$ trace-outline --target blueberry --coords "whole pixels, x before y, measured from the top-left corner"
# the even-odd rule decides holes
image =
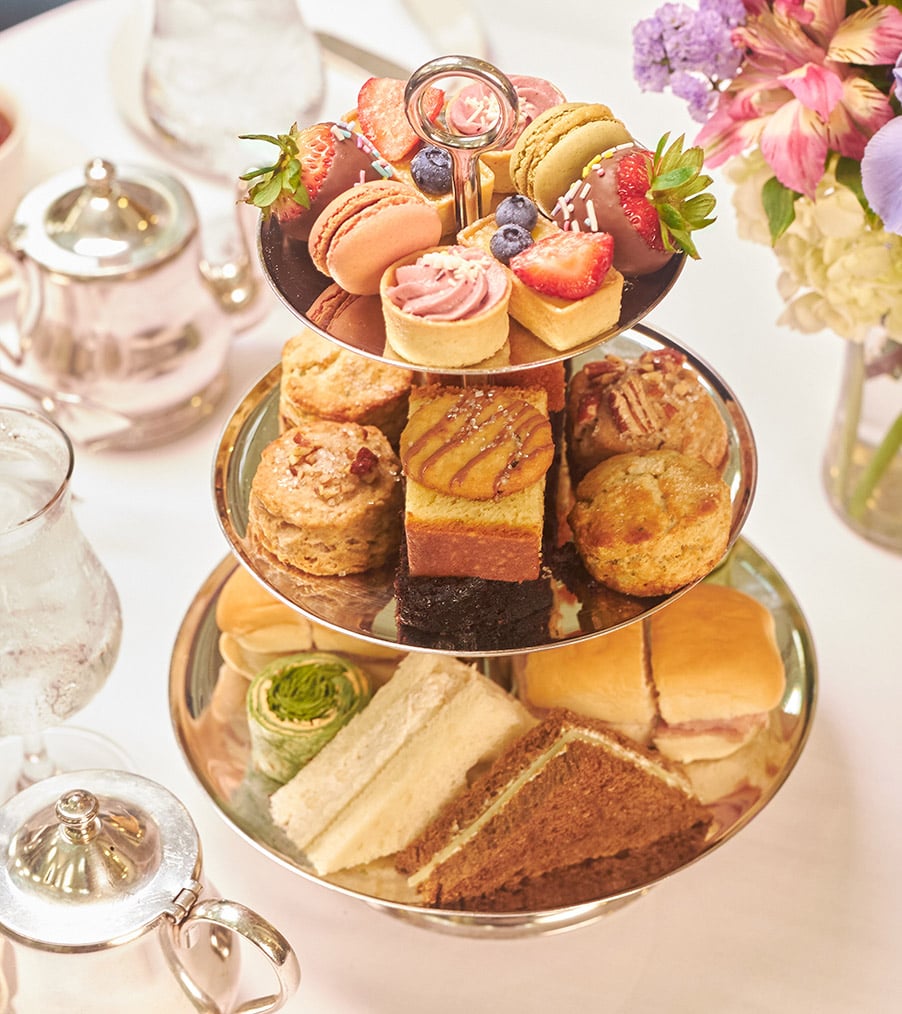
[[[512,223],[501,226],[492,236],[490,240],[490,249],[495,258],[507,265],[511,258],[526,249],[534,243],[529,231],[521,225]]]
[[[439,195],[449,193],[452,185],[451,156],[448,151],[433,145],[427,145],[420,148],[411,161],[411,172],[414,181],[418,188],[425,193]]]
[[[495,220],[498,225],[516,224],[527,230],[532,230],[536,224],[538,215],[537,207],[531,200],[521,194],[514,194],[504,199],[498,206],[495,213]]]

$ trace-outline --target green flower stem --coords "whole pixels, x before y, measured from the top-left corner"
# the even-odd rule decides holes
[[[860,519],[865,509],[868,500],[885,472],[902,446],[902,413],[896,419],[877,448],[851,495],[849,503],[849,513],[853,518]]]
[[[864,384],[866,376],[863,350],[858,350],[861,354],[851,357],[848,367],[850,375],[844,379],[844,387],[850,392],[846,404],[841,436],[842,446],[837,457],[838,465],[838,489],[845,493],[849,485],[849,469],[852,461],[862,409]]]

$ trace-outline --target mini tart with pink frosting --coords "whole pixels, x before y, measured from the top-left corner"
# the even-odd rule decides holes
[[[479,249],[454,245],[430,248],[397,261],[386,270],[381,278],[380,291],[388,347],[412,364],[437,368],[455,368],[474,365],[497,353],[507,342],[509,327],[508,307],[511,291],[510,275],[498,261]]]
[[[518,100],[518,122],[516,132],[508,142],[506,148],[486,151],[479,160],[494,173],[494,193],[501,195],[515,192],[516,188],[510,172],[511,153],[518,138],[530,123],[543,112],[566,101],[564,94],[552,83],[543,78],[523,75],[508,75],[508,79],[514,87]],[[467,84],[448,101],[442,114],[446,124],[452,132],[469,136],[484,132],[496,122],[499,114],[497,97],[484,83],[474,81]]]

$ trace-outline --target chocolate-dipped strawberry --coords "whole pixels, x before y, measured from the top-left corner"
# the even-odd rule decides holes
[[[563,229],[576,232],[606,232],[614,237],[614,266],[625,275],[644,275],[660,269],[679,251],[697,259],[699,255],[690,233],[711,224],[715,198],[705,191],[712,181],[710,177],[702,174],[703,150],[697,146],[684,150],[682,136],[667,147],[669,135],[664,135],[653,152],[636,143],[620,145],[596,156],[587,165],[580,176],[557,201],[552,211],[553,220]]]
[[[265,218],[273,216],[278,220],[284,235],[292,239],[307,240],[311,226],[320,211],[333,199],[356,184],[364,181],[391,178],[395,172],[368,139],[342,122],[322,122],[299,129],[295,123],[286,135],[243,135],[244,139],[265,140],[277,146],[279,154],[276,163],[250,171],[239,178],[251,183],[245,202],[261,209]]]

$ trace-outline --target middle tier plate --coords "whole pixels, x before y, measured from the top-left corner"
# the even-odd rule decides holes
[[[541,581],[532,583],[536,598],[515,622],[510,616],[490,629],[463,628],[437,635],[400,626],[396,616],[395,563],[364,573],[338,577],[303,575],[278,569],[251,553],[246,541],[250,487],[264,447],[278,435],[278,408],[281,367],[277,365],[246,394],[223,430],[214,461],[213,492],[220,525],[239,561],[276,596],[315,621],[369,641],[470,657],[480,657],[536,650],[603,633],[653,612],[686,591],[691,584],[665,597],[635,598],[617,593],[590,579],[569,543],[546,555]],[[757,460],[753,437],[745,413],[726,384],[706,363],[655,329],[640,323],[598,350],[581,355],[572,362],[574,372],[590,361],[611,353],[630,360],[651,349],[674,348],[682,352],[720,412],[726,424],[730,448],[723,475],[732,496],[731,548],[747,519],[757,479]],[[434,609],[447,609],[457,594],[452,581],[434,580]]]

